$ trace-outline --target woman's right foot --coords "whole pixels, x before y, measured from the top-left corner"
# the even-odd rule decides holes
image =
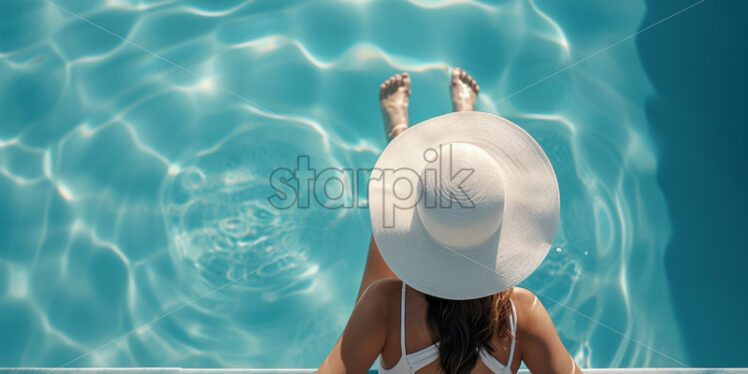
[[[479,87],[476,81],[467,73],[459,68],[455,68],[452,72],[451,84],[450,88],[453,107],[453,111],[474,111],[476,99],[479,92]]]
[[[392,76],[380,86],[380,93],[379,95],[382,114],[385,126],[385,133],[388,141],[390,140],[408,127],[408,115],[407,111],[409,102],[410,90],[410,76],[406,73]]]

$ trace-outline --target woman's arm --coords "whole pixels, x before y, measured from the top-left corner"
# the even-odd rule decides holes
[[[373,236],[371,237],[368,255],[364,272],[357,299],[360,299],[362,294],[371,284],[380,279],[393,278],[397,279],[397,276],[395,275],[384,261],[378,249]]]
[[[358,301],[347,324],[341,337],[318,371],[323,374],[366,373],[384,348],[386,341],[390,300],[389,293],[400,290],[399,286],[391,281],[373,282],[365,291]]]
[[[515,288],[512,299],[518,306],[518,325],[517,340],[519,344],[521,357],[532,374],[542,373],[577,374],[582,374],[581,370],[575,363],[561,341],[550,317],[543,305],[532,292],[521,288]]]

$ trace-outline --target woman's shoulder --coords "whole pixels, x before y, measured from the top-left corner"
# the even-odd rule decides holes
[[[513,287],[511,297],[512,302],[515,306],[515,308],[528,307],[535,303],[537,298],[531,291],[524,288],[518,287]]]
[[[395,315],[399,314],[401,289],[403,282],[397,279],[381,279],[370,284],[361,296],[356,304],[356,308],[367,312],[376,317],[376,321],[383,323],[382,327],[389,326]],[[367,323],[374,323],[373,319]]]
[[[401,280],[392,278],[378,280],[370,284],[361,296],[361,301],[378,303],[381,305],[389,305],[393,301],[398,301],[399,304],[403,282]]]
[[[577,374],[582,374],[581,370],[574,363],[559,337],[552,320],[545,307],[534,293],[526,289],[515,287],[512,293],[511,299],[516,308],[518,317],[517,342],[520,357],[531,372],[571,372]],[[571,363],[571,370],[568,369]]]
[[[539,335],[543,335],[551,332],[555,333],[555,329],[547,311],[544,306],[535,294],[529,290],[515,286],[512,293],[511,300],[515,307],[517,313],[518,327],[519,334]]]
[[[511,300],[516,310],[519,328],[528,327],[528,324],[523,322],[531,321],[538,317],[535,315],[539,312],[538,307],[540,303],[536,295],[529,290],[519,287],[515,287],[512,289]]]

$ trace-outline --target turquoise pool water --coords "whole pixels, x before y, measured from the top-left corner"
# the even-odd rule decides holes
[[[410,117],[414,123],[449,111],[448,70],[458,65],[472,74],[482,86],[477,110],[501,114],[521,125],[543,145],[560,180],[563,218],[554,246],[541,268],[522,285],[540,294],[573,357],[584,367],[682,366],[689,360],[673,310],[663,260],[671,229],[664,198],[655,178],[659,161],[643,107],[654,91],[640,63],[634,37],[602,50],[639,30],[647,9],[643,1],[594,2],[438,0],[382,1],[270,1],[26,0],[2,2],[0,16],[0,229],[0,366],[314,367],[320,363],[341,332],[354,302],[370,234],[367,209],[274,209],[266,199],[274,193],[267,182],[275,167],[294,168],[297,155],[309,155],[312,168],[371,168],[385,143],[377,101],[378,83],[395,73],[407,70],[413,77]]]

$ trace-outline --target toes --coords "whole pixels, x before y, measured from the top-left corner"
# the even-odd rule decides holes
[[[400,79],[398,75],[396,75],[392,77],[391,80],[390,92],[393,93],[399,88],[400,84]]]
[[[385,81],[380,85],[380,97],[384,97],[388,95],[388,92],[390,84],[390,80],[389,79]]]
[[[393,88],[393,91],[398,90],[405,85],[404,82],[407,75],[404,77],[400,74],[395,75],[396,83]]]
[[[473,89],[476,93],[479,91],[479,87],[476,80],[470,75],[466,73],[465,73],[463,77],[462,76],[463,82],[464,82]]]
[[[380,96],[386,96],[396,91],[401,86],[407,85],[409,90],[410,80],[410,76],[406,73],[393,75],[389,78],[380,85]]]
[[[479,90],[479,87],[475,79],[464,70],[458,67],[454,67],[451,72],[452,84],[456,84],[461,83],[467,86],[472,89],[477,94]]]
[[[410,93],[410,77],[408,73],[403,73],[394,75],[389,78],[380,85],[380,96],[383,97],[387,96],[397,91],[401,87],[407,87],[408,96]]]

